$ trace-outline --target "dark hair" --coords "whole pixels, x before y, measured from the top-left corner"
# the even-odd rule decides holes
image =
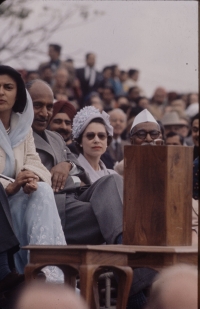
[[[111,67],[109,66],[105,66],[102,71],[103,74],[106,70],[111,70]]]
[[[95,54],[91,52],[90,52],[86,54],[85,57],[86,61],[88,59],[90,55]]]
[[[26,92],[25,85],[20,73],[16,71],[16,70],[9,66],[4,65],[0,65],[0,75],[9,75],[10,77],[14,79],[17,85],[17,94],[15,103],[12,109],[15,112],[21,113],[23,112],[26,105],[27,97]]]
[[[128,72],[129,77],[133,76],[134,74],[140,72],[138,70],[134,69],[130,69]]]
[[[49,47],[53,47],[55,51],[58,51],[56,52],[60,53],[62,48],[60,45],[56,44],[49,44]]]
[[[45,64],[47,65],[42,66],[40,70],[41,72],[45,72],[43,71],[47,69],[51,69],[51,68],[50,64]]]
[[[199,113],[196,114],[196,115],[191,118],[191,127],[193,124],[194,120],[199,119]]]
[[[71,58],[68,58],[64,61],[67,62],[73,63],[75,61]]]
[[[135,106],[137,107],[132,107],[130,111],[128,116],[128,120],[136,116],[142,111],[143,111],[143,108],[139,106]]]
[[[103,90],[107,89],[110,90],[113,95],[115,95],[115,93],[113,87],[109,86],[105,86],[104,88],[103,86]]]
[[[134,87],[130,87],[128,91],[128,94],[129,96],[134,89],[139,89],[139,87],[137,86],[132,86]]]
[[[184,142],[184,138],[179,134],[172,131],[170,132],[166,135],[166,139],[171,137],[178,136],[180,141],[180,142],[182,146]]]
[[[83,133],[85,132],[82,132],[80,136],[78,138],[74,139],[75,144],[78,151],[78,152],[83,154],[83,147],[80,146],[80,145],[82,141]],[[92,119],[88,125],[92,123],[99,123],[104,125],[105,127],[105,124],[102,118],[95,118],[93,119]],[[107,145],[109,146],[112,140],[112,136],[108,136],[107,139]],[[106,130],[106,127],[105,128]]]

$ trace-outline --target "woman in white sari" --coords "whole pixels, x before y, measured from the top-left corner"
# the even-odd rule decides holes
[[[26,90],[25,86],[20,74],[12,68],[8,66],[0,65],[0,175],[0,180],[8,197],[14,232],[21,246],[32,244],[39,244],[43,245],[54,244],[66,244],[53,194],[51,187],[51,175],[47,169],[43,166],[37,153],[36,152],[31,127],[33,119],[33,108],[30,96]],[[19,273],[23,273],[27,260],[27,251],[23,250],[19,250],[15,255],[15,265]],[[45,272],[50,280],[56,279],[59,275],[55,267],[46,268]],[[10,272],[8,267],[6,277]]]
[[[92,106],[87,106],[80,110],[75,116],[73,121],[72,134],[77,147],[80,153],[78,159],[79,163],[85,170],[89,175],[92,184],[93,183],[100,178],[107,175],[112,174],[116,174],[115,170],[108,169],[100,159],[101,155],[105,152],[107,147],[110,143],[112,139],[113,133],[113,128],[110,124],[109,119],[109,115],[103,111],[102,114],[99,110]]]

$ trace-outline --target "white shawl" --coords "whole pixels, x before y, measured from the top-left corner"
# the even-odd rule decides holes
[[[80,164],[81,168],[82,166],[88,174],[90,178],[91,182],[92,183],[93,183],[100,178],[104,176],[112,174],[116,174],[116,172],[115,171],[111,169],[107,169],[104,163],[100,160],[99,164],[101,169],[100,171],[95,171],[85,157],[81,154],[80,154],[78,158],[78,160]]]

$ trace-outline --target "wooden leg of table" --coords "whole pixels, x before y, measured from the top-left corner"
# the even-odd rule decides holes
[[[81,294],[85,299],[90,309],[97,309],[99,308],[99,304],[97,304],[94,300],[98,298],[98,295],[93,295],[93,293],[96,293],[96,289],[93,290],[94,282],[94,274],[98,266],[88,265],[83,265],[79,267],[80,283]]]
[[[132,283],[133,275],[133,271],[130,267],[120,266],[117,267],[113,267],[113,269],[118,276],[119,279],[118,284],[118,291],[117,304],[116,309],[126,309],[130,288]]]
[[[37,274],[43,266],[41,268],[38,264],[37,266],[32,264],[28,264],[25,268],[24,275],[25,273],[25,278],[26,282],[30,282],[31,280],[35,279]]]
[[[73,287],[74,289],[76,286],[76,278],[78,274],[78,271],[72,267],[71,266],[67,266],[61,265],[63,266],[59,266],[62,270],[64,274],[65,280],[64,278],[65,282],[66,283]]]

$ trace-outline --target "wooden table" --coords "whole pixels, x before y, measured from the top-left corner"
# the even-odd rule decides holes
[[[75,287],[75,281],[78,274],[80,278],[80,288],[82,296],[83,296],[91,309],[99,308],[99,300],[97,283],[99,275],[109,269],[115,271],[115,272],[119,278],[118,289],[123,293],[118,293],[117,304],[117,309],[125,309],[127,303],[130,287],[132,282],[133,274],[132,268],[128,266],[128,257],[126,252],[116,246],[111,246],[101,245],[97,246],[85,245],[69,245],[65,246],[27,246],[22,249],[30,250],[30,260],[25,269],[25,277],[27,281],[29,281],[35,278],[37,273],[44,267],[48,265],[52,265],[59,266],[64,273],[65,278],[65,282]]]
[[[117,274],[119,278],[117,306],[117,309],[125,309],[132,280],[132,269],[140,267],[149,267],[158,270],[164,267],[170,266],[179,263],[183,263],[197,265],[198,261],[198,248],[191,246],[138,246],[116,245],[100,245],[96,246],[86,245],[71,245],[67,246],[26,246],[24,249],[30,250],[30,261],[25,270],[25,274],[26,280],[32,280],[40,269],[48,265],[55,265],[60,267],[63,271],[65,275],[65,281],[75,287],[75,280],[78,273],[80,277],[80,287],[82,296],[86,299],[90,309],[99,308],[99,304],[97,288],[97,280],[99,275],[108,268],[114,270]]]

